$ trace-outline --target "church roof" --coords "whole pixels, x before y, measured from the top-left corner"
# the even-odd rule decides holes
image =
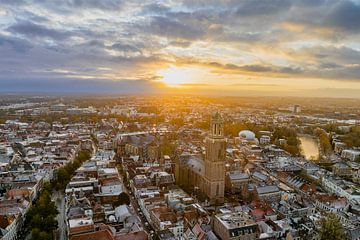
[[[134,145],[140,147],[145,146],[151,143],[155,140],[155,137],[149,134],[144,134],[142,135],[135,135],[125,136],[123,141]]]
[[[268,186],[256,187],[256,189],[259,195],[260,194],[265,194],[279,192],[279,188],[275,185],[272,185]]]
[[[202,176],[205,174],[205,170],[204,161],[199,158],[193,157],[194,158],[190,158],[187,164],[189,167],[190,168],[195,172]]]
[[[201,156],[190,154],[182,154],[180,157],[180,159],[183,165],[185,165],[192,170],[202,176],[205,174],[205,167],[204,162],[201,157]]]
[[[229,174],[229,178],[232,180],[237,180],[248,179],[249,177],[250,176],[246,173],[236,172],[230,172]]]

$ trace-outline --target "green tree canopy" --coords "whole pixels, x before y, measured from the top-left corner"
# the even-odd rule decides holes
[[[118,199],[115,204],[116,206],[123,205],[123,204],[130,205],[130,199],[129,195],[125,192],[121,192],[123,193],[119,194]]]
[[[51,199],[51,193],[53,188],[58,189],[64,189],[67,184],[78,167],[84,162],[90,158],[90,153],[86,151],[80,151],[74,161],[70,162],[65,166],[58,169],[56,173],[56,179],[51,183],[45,182],[42,190],[37,200],[33,204],[30,208],[26,215],[25,227],[29,232],[31,229],[31,240],[53,240],[53,231],[57,229],[58,225],[56,218],[58,212],[57,208],[55,204]]]
[[[58,223],[56,219],[58,212],[54,202],[51,201],[51,194],[49,190],[49,184],[45,183],[42,191],[39,197],[36,202],[32,205],[26,215],[26,220],[25,222],[27,227],[31,229],[31,240],[51,240],[53,237],[53,231],[58,228]]]
[[[350,147],[360,147],[360,126],[355,126],[353,127],[352,127],[349,133],[345,134],[342,138],[343,141]]]
[[[31,239],[33,240],[37,239],[35,240],[52,240],[53,238],[52,239],[52,234],[44,231],[42,231],[38,228],[33,228],[31,232],[31,237],[32,235]]]
[[[298,155],[300,152],[300,142],[297,136],[297,133],[295,129],[289,128],[284,128],[276,128],[273,133],[272,140],[273,138],[273,142],[277,144],[279,139],[283,139],[282,138],[287,140],[287,143],[283,146],[281,146],[283,149],[293,155]]]
[[[334,213],[330,213],[325,217],[320,220],[320,226],[321,224],[320,231],[320,239],[323,240],[341,240],[346,239],[346,235],[344,229],[341,224],[338,217]]]
[[[326,131],[320,128],[316,128],[318,129],[315,129],[314,134],[318,136],[321,149],[324,154],[328,156],[332,153],[332,147],[329,136],[328,136]]]

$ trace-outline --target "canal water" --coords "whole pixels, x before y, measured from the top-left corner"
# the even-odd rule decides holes
[[[311,136],[305,135],[301,136],[300,135],[299,139],[301,143],[300,147],[301,149],[302,155],[308,160],[318,160],[319,158],[319,148],[317,140]]]

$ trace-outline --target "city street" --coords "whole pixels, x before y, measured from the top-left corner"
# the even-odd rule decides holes
[[[124,185],[124,191],[129,195],[130,199],[130,204],[132,207],[135,213],[141,221],[141,224],[143,228],[149,235],[150,239],[156,239],[154,231],[152,227],[148,222],[141,210],[139,205],[133,193],[129,190],[125,184]],[[121,180],[124,184],[123,177],[120,173],[119,175]]]
[[[65,201],[65,197],[63,192],[59,191],[55,192],[54,192],[52,196],[52,200],[55,201],[55,204],[59,212],[58,216],[57,217],[58,223],[58,227],[57,234],[56,235],[58,240],[65,240],[67,239],[66,228]]]

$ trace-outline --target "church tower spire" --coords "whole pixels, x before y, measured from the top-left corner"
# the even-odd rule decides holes
[[[211,136],[214,138],[223,138],[224,136],[223,118],[222,117],[219,112],[217,112],[213,115],[211,123]]]

